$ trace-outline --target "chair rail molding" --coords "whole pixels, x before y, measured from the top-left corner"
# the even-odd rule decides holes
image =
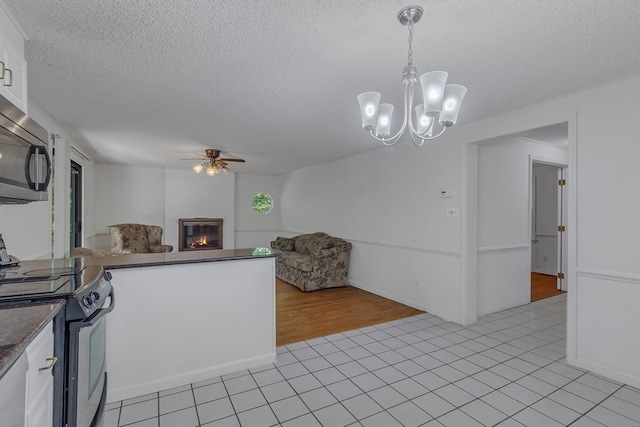
[[[502,245],[492,246],[478,247],[478,253],[495,253],[508,252],[526,250],[530,249],[530,244],[515,244],[511,245]]]
[[[622,282],[631,284],[640,285],[640,274],[627,272],[616,271],[600,269],[578,268],[577,271],[577,277],[586,277],[614,281]]]

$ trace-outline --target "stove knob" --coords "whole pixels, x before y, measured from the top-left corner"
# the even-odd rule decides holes
[[[86,308],[90,308],[92,307],[94,302],[92,298],[89,296],[84,296],[82,299],[83,304]]]
[[[110,281],[112,280],[112,275],[111,273],[107,271],[104,275],[107,280]]]
[[[100,294],[97,292],[91,292],[89,295],[94,302],[99,300],[100,298]]]

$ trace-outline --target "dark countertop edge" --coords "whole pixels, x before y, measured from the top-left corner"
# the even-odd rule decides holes
[[[57,309],[52,310],[38,320],[36,326],[18,342],[12,347],[4,359],[0,358],[0,381],[4,375],[13,365],[23,353],[27,347],[33,340],[56,315],[62,310],[66,303],[64,299],[51,300],[32,302],[4,303],[0,305],[0,309],[9,310],[19,308],[36,308],[43,305],[57,306]]]
[[[101,266],[106,270],[110,270],[178,265],[226,261],[271,258],[281,256],[281,250],[270,249],[269,253],[259,254],[253,254],[256,248],[253,249],[218,250],[212,251],[186,252],[176,252],[161,254],[125,254],[112,256],[84,257],[83,260],[86,265],[97,265]]]

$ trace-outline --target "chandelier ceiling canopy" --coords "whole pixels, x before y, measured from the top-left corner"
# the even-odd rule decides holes
[[[424,102],[415,107],[415,126],[413,119],[413,111],[414,87],[417,80],[417,70],[413,63],[412,51],[413,31],[413,25],[419,21],[423,14],[423,9],[419,6],[408,6],[399,11],[397,18],[402,25],[408,26],[409,33],[408,42],[408,65],[404,68],[402,80],[404,89],[404,117],[401,127],[397,133],[391,136],[391,122],[394,109],[393,105],[385,103],[380,103],[381,94],[377,92],[364,92],[357,97],[360,105],[363,129],[368,130],[372,137],[387,146],[392,146],[398,141],[408,127],[413,141],[416,146],[422,146],[426,140],[434,139],[442,135],[447,129],[455,124],[462,101],[467,91],[466,87],[456,84],[447,84],[448,73],[444,71],[433,71],[425,73],[419,77]]]

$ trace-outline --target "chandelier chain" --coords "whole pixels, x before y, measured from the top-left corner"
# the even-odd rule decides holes
[[[413,51],[412,50],[413,30],[413,24],[411,24],[407,27],[409,27],[408,47],[408,66],[412,66],[412,55]]]

